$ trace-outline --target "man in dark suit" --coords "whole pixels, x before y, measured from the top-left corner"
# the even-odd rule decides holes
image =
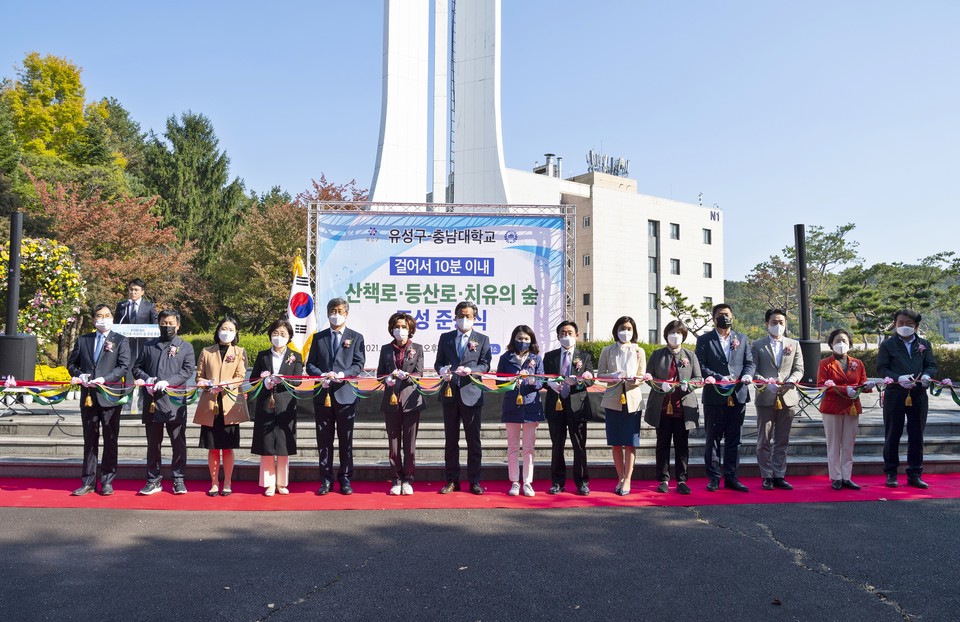
[[[153,303],[143,298],[145,291],[145,282],[136,277],[128,283],[128,292],[129,298],[119,303],[116,308],[114,315],[117,324],[158,324],[158,314]],[[147,340],[142,338],[130,338],[131,353],[135,362],[139,357],[140,349]]]
[[[119,383],[129,371],[131,364],[129,342],[124,336],[111,332],[113,316],[108,305],[100,304],[93,309],[93,318],[96,331],[80,336],[67,362],[68,371],[73,377],[72,383],[81,385],[81,417],[84,441],[84,456],[81,487],[73,492],[73,496],[81,496],[96,490],[97,463],[101,430],[103,434],[103,456],[101,464],[101,495],[108,496],[113,493],[112,481],[116,475],[121,406],[111,401],[107,395],[97,388],[103,385]]]
[[[447,494],[460,489],[460,473],[459,432],[462,421],[468,451],[467,468],[471,494],[482,495],[484,491],[479,482],[482,462],[481,427],[483,392],[471,379],[471,375],[489,372],[492,358],[489,337],[472,330],[479,309],[474,303],[465,301],[457,304],[454,312],[457,328],[440,336],[435,363],[436,370],[447,383],[440,395],[444,420],[445,450],[444,456],[446,483],[440,490],[440,494]]]
[[[545,413],[548,424],[552,447],[551,470],[552,484],[547,494],[558,494],[564,491],[566,477],[565,446],[568,432],[573,450],[573,481],[577,488],[577,494],[585,496],[589,494],[589,478],[586,455],[587,420],[592,419],[592,410],[588,397],[587,389],[593,384],[593,361],[589,352],[577,349],[578,327],[574,321],[564,321],[558,325],[556,331],[561,347],[544,354],[544,373],[549,376],[564,376],[564,381],[549,380],[545,404]]]
[[[930,342],[915,335],[922,318],[915,310],[903,309],[894,314],[894,322],[896,334],[883,341],[879,347],[877,359],[877,376],[894,380],[884,392],[883,413],[885,436],[883,455],[888,487],[898,487],[897,470],[899,466],[899,446],[905,422],[908,434],[907,472],[909,486],[927,490],[928,484],[921,479],[923,456],[923,434],[928,411],[927,387],[937,368]]]
[[[160,337],[146,341],[132,372],[138,386],[145,387],[143,421],[145,425],[147,441],[147,483],[140,491],[140,495],[150,495],[161,491],[161,447],[165,428],[172,447],[171,471],[174,482],[173,489],[174,494],[187,494],[184,482],[186,459],[186,441],[185,436],[187,407],[185,402],[175,403],[167,392],[168,387],[183,387],[191,380],[196,369],[195,353],[191,345],[176,335],[180,325],[180,314],[175,310],[164,310],[159,315]]]
[[[698,337],[695,351],[704,379],[711,378],[718,382],[734,382],[735,390],[728,396],[722,395],[715,387],[705,387],[703,391],[704,414],[706,441],[704,460],[708,477],[707,491],[718,491],[720,476],[720,445],[723,440],[723,465],[724,487],[745,493],[749,490],[737,477],[741,431],[745,416],[745,404],[751,400],[748,390],[755,368],[749,341],[744,334],[732,330],[734,316],[730,305],[721,303],[713,307],[712,312],[715,329]],[[722,389],[726,391],[731,385],[723,385]]]
[[[366,354],[363,335],[345,326],[349,312],[349,302],[339,297],[330,300],[326,305],[330,327],[319,332],[313,337],[307,363],[307,375],[322,377],[322,389],[314,399],[314,408],[321,484],[316,494],[326,496],[332,489],[334,479],[332,465],[334,430],[337,438],[339,453],[339,471],[337,476],[341,494],[352,495],[351,479],[353,474],[353,435],[357,397],[352,387],[343,379],[358,377],[363,372]]]

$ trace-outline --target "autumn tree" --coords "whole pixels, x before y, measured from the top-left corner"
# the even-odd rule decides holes
[[[672,318],[680,320],[686,325],[688,330],[695,335],[711,324],[712,320],[712,303],[704,302],[698,306],[690,303],[687,297],[683,295],[679,289],[672,286],[665,286],[663,296],[657,298],[661,308],[669,312]]]

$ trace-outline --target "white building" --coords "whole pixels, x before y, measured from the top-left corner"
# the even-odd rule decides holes
[[[642,341],[661,343],[663,326],[672,319],[656,303],[665,286],[676,286],[693,304],[723,300],[723,231],[721,210],[640,194],[635,179],[595,171],[564,180],[559,159],[549,154],[545,165],[532,172],[507,169],[504,164],[500,100],[501,81],[500,0],[385,0],[383,95],[380,141],[370,199],[382,203],[436,203],[518,205],[574,205],[576,257],[568,257],[567,265],[576,275],[568,313],[578,324],[585,339],[610,339],[613,322],[623,314],[635,318]],[[428,55],[430,11],[434,13],[433,56]],[[427,125],[433,128],[433,146],[428,150]],[[622,159],[617,172],[627,173]],[[431,118],[428,100],[433,99]],[[433,85],[427,80],[432,69]]]

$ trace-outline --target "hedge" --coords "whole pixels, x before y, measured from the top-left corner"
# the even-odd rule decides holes
[[[938,369],[933,378],[938,380],[948,378],[955,380],[960,380],[960,349],[940,346],[933,346],[933,353]],[[850,351],[850,355],[862,361],[866,367],[868,376],[877,378],[876,364],[878,349],[874,348],[869,350],[854,349]],[[823,356],[830,356],[830,352],[825,352]]]
[[[250,335],[241,333],[238,345],[246,350],[247,356],[247,365],[252,367],[255,358],[258,352],[271,348],[270,339],[266,334],[258,334]],[[212,334],[205,333],[201,334],[184,334],[179,336],[193,346],[198,361],[201,352],[204,348],[213,345],[214,343]]]

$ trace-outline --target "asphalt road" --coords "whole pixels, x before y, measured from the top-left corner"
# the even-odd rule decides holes
[[[31,509],[0,508],[0,611],[4,620],[509,620],[733,620],[960,621],[959,499],[902,502],[718,506],[699,508],[608,508],[533,511],[527,510],[211,513],[191,512]]]

